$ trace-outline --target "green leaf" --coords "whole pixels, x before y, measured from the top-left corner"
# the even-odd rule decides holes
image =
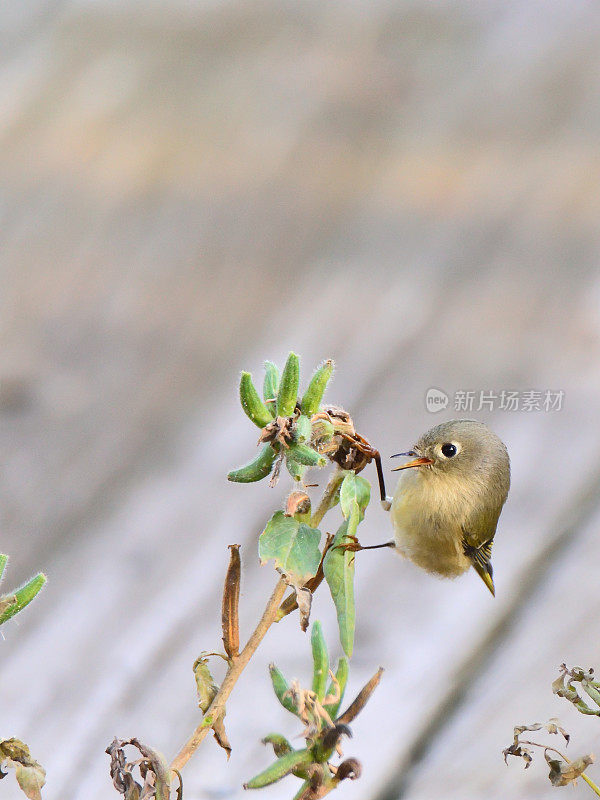
[[[277,781],[289,774],[300,767],[309,765],[312,761],[312,753],[307,749],[298,750],[294,750],[282,756],[273,764],[245,784],[244,789],[250,789],[261,788]]]
[[[301,481],[307,468],[305,465],[299,463],[293,456],[289,448],[285,453],[285,461],[288,472],[295,481]]]
[[[348,472],[345,476],[340,491],[340,501],[343,515],[347,520],[352,510],[352,501],[356,501],[360,510],[362,518],[370,501],[371,486],[369,482],[364,478],[352,472]]]
[[[262,564],[274,558],[276,567],[282,572],[292,584],[299,587],[305,584],[308,579],[315,576],[318,569],[321,557],[319,546],[321,532],[291,517],[286,517],[282,511],[277,511],[270,519],[265,529],[259,538],[259,557]]]
[[[341,644],[348,658],[352,657],[354,639],[355,625],[354,580],[354,553],[340,549],[336,546],[344,543],[349,533],[355,534],[359,519],[359,508],[357,503],[353,500],[350,519],[344,522],[337,531],[332,545],[325,555],[323,566],[324,575],[329,587],[336,609]]]
[[[294,429],[295,441],[299,443],[303,443],[309,440],[312,432],[310,420],[307,416],[301,414],[296,421]]]
[[[329,660],[327,646],[323,634],[321,624],[318,620],[313,623],[311,634],[311,643],[313,659],[313,675],[312,690],[316,695],[319,701],[323,701],[325,694],[329,672]]]
[[[272,362],[268,360],[264,362],[265,374],[263,385],[263,397],[266,405],[273,418],[276,416],[276,402],[279,385],[280,377],[279,371],[276,365]]]
[[[258,481],[269,475],[272,469],[275,456],[275,451],[271,444],[266,444],[250,462],[240,468],[230,471],[227,476],[228,480],[232,482],[247,483]]]
[[[0,615],[0,625],[17,614],[35,598],[45,584],[47,579],[44,574],[39,573],[18,589],[13,593],[15,600],[5,605]]]
[[[285,709],[294,714],[298,715],[298,709],[291,696],[289,690],[289,686],[283,674],[275,664],[271,663],[269,666],[269,671],[274,691],[280,703]]]
[[[253,384],[251,374],[244,371],[241,374],[239,390],[241,406],[248,417],[257,427],[263,428],[273,420],[271,413],[266,407]]]
[[[333,372],[334,365],[333,361],[329,359],[319,366],[313,375],[304,395],[301,402],[302,413],[311,416],[318,411],[328,382]]]
[[[305,444],[293,444],[289,446],[288,452],[290,457],[300,464],[310,467],[324,467],[327,463],[327,459],[312,448]]]
[[[293,415],[296,407],[299,382],[299,358],[295,353],[291,352],[288,357],[281,377],[277,399],[277,416],[288,417]]]

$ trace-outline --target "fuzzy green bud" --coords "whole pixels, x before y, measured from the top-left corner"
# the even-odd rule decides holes
[[[276,365],[270,361],[264,361],[265,375],[263,385],[263,398],[267,407],[273,418],[276,416],[276,403],[280,379],[280,374]]]
[[[299,382],[299,358],[295,353],[291,352],[288,357],[281,377],[277,399],[277,416],[288,417],[294,413],[297,401]]]
[[[250,373],[246,372],[241,373],[239,392],[241,404],[244,411],[251,421],[261,429],[271,422],[273,418],[271,414],[261,399],[252,381]]]
[[[334,363],[331,359],[327,359],[314,373],[301,401],[301,407],[302,413],[310,416],[318,412],[327,385],[333,373]]]
[[[230,471],[227,476],[229,481],[243,483],[248,483],[258,481],[264,478],[270,474],[275,456],[275,452],[273,448],[270,444],[266,444],[254,459],[247,464],[235,470]]]

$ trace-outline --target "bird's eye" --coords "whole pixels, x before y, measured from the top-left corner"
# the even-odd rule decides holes
[[[457,448],[454,444],[450,443],[446,443],[441,446],[441,452],[446,458],[450,458],[457,454]]]

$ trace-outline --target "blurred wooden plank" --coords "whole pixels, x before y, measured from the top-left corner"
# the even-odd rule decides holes
[[[58,62],[5,137],[6,184],[11,196],[3,305],[5,376],[23,371],[31,409],[4,415],[1,428],[3,547],[13,552],[17,576],[44,564],[52,576],[45,598],[7,632],[0,689],[7,726],[25,738],[49,771],[48,797],[104,798],[110,790],[103,749],[114,734],[138,734],[170,755],[197,721],[190,667],[199,650],[219,643],[218,598],[229,542],[244,540],[244,626],[248,630],[272,584],[272,572],[256,568],[255,537],[282,492],[225,485],[224,473],[247,456],[255,437],[234,403],[237,371],[296,348],[306,368],[329,354],[339,363],[331,398],[348,402],[362,431],[389,455],[438,420],[423,410],[423,390],[564,388],[566,408],[558,415],[492,415],[514,458],[514,489],[503,519],[495,558],[499,596],[493,604],[473,576],[452,584],[438,583],[387,555],[358,562],[359,624],[351,687],[355,691],[381,661],[388,671],[346,750],[364,761],[365,777],[344,791],[365,796],[382,787],[460,675],[464,663],[510,610],[512,598],[579,488],[581,478],[564,452],[595,465],[598,450],[597,195],[596,142],[575,144],[557,128],[557,117],[576,139],[589,100],[594,15],[584,9],[567,37],[555,4],[541,29],[513,3],[498,34],[499,6],[478,16],[415,6],[349,22],[341,5],[308,15],[276,16],[270,3],[249,12],[233,4],[217,36],[201,15],[200,30],[115,18],[97,27],[101,14],[68,17],[54,40]],[[238,795],[240,783],[269,759],[257,740],[272,727],[296,734],[270,696],[263,655],[237,688],[227,720],[235,752],[228,766],[207,742],[190,767],[186,783],[200,793]],[[290,619],[270,634],[269,653],[289,674],[305,676],[309,650]],[[530,119],[540,97],[539,74],[551,61],[555,80],[573,76],[557,110]],[[523,24],[539,46],[509,71]],[[124,65],[115,106],[101,90],[112,65]],[[387,518],[374,507],[366,523],[371,542],[389,530]],[[337,637],[326,594],[314,604],[332,643]],[[500,102],[480,75],[508,75]],[[271,791],[271,796],[290,796],[292,779]]]

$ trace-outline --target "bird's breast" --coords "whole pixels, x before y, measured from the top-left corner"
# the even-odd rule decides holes
[[[435,484],[435,478],[428,480],[418,474],[401,478],[392,503],[391,514],[395,535],[396,546],[403,555],[423,569],[443,576],[452,577],[464,573],[471,565],[463,551],[462,540],[462,525],[466,516],[465,500],[460,491],[453,491],[453,487],[447,485],[442,493]]]

